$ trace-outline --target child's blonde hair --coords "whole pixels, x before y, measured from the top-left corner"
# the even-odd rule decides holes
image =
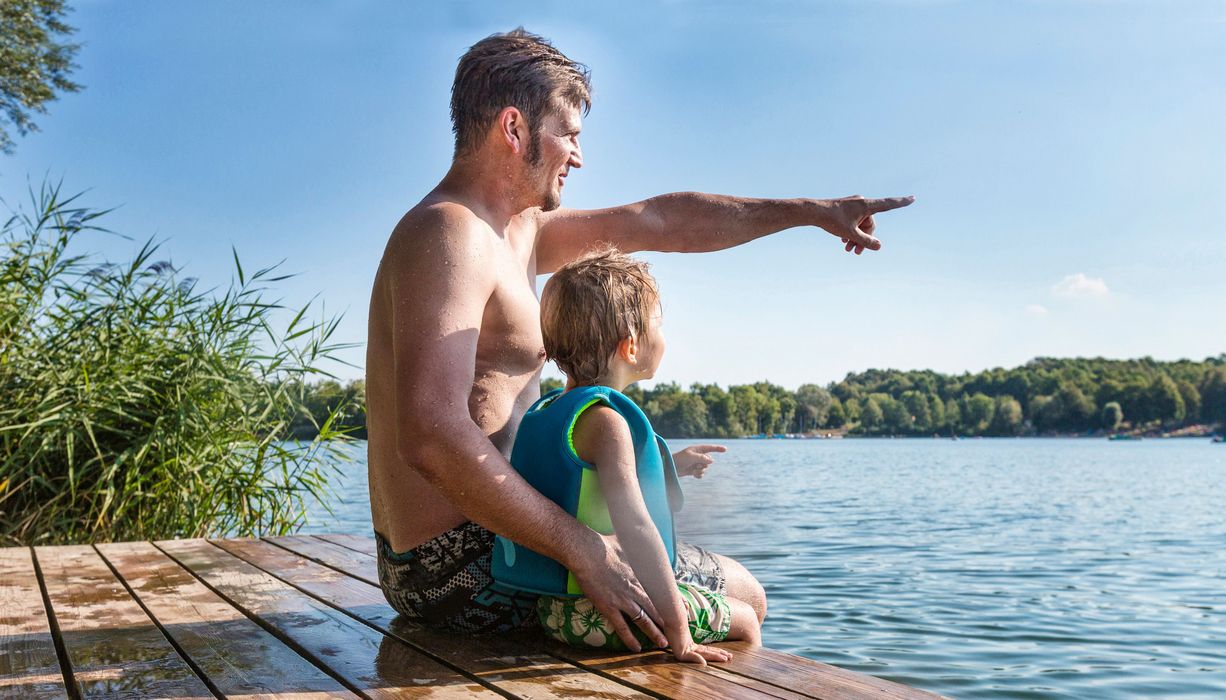
[[[592,385],[607,371],[608,362],[621,340],[632,336],[642,337],[659,301],[658,288],[647,264],[609,247],[590,252],[557,270],[545,285],[541,297],[541,325],[546,355],[577,385]]]

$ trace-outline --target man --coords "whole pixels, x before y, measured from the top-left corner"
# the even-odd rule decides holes
[[[533,618],[533,599],[500,589],[489,577],[493,531],[564,564],[630,648],[639,649],[626,620],[661,642],[656,613],[613,540],[587,529],[525,483],[507,461],[523,411],[537,398],[544,355],[535,282],[598,243],[610,243],[623,251],[704,252],[724,249],[794,226],[818,226],[844,240],[846,251],[878,250],[872,215],[909,204],[912,198],[819,200],[803,199],[767,200],[678,192],[619,207],[586,211],[559,208],[566,176],[582,164],[579,136],[582,116],[590,106],[589,74],[544,40],[521,29],[479,41],[459,61],[450,104],[457,146],[452,166],[439,185],[403,217],[391,235],[375,280],[370,307],[367,364],[369,483],[382,587],[391,605],[407,616],[452,629],[475,632],[506,630]],[[765,615],[765,596],[756,580],[735,561],[689,546],[678,557],[678,576],[751,601],[760,618]],[[683,462],[711,462],[703,450],[690,449],[676,455]]]

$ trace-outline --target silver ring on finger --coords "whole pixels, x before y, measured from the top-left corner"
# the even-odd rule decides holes
[[[634,622],[637,622],[643,619],[646,615],[645,610],[643,606],[639,605],[639,609],[635,616],[630,619]]]

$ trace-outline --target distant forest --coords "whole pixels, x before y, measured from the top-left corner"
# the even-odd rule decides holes
[[[929,371],[869,370],[826,385],[806,384],[793,391],[766,381],[723,388],[715,384],[692,384],[687,390],[674,383],[660,383],[650,390],[631,385],[625,393],[640,405],[660,435],[671,438],[729,438],[762,435],[831,433],[885,436],[1010,436],[1110,434],[1115,432],[1201,434],[1226,423],[1226,358],[1225,354],[1199,362],[1179,361],[1038,358],[1016,368],[950,375]],[[311,415],[299,416],[294,425],[297,437],[309,437],[334,408],[343,407],[337,422],[355,437],[365,437],[364,382],[357,380],[346,385],[330,380],[302,386]],[[541,381],[542,392],[562,385],[556,379]]]

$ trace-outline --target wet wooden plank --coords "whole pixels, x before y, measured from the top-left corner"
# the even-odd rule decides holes
[[[265,542],[250,540],[217,541],[218,545],[320,599],[445,661],[515,696],[525,698],[647,698],[644,694],[617,682],[588,672],[531,647],[495,637],[466,637],[433,632],[400,617],[385,601],[378,587]],[[335,562],[346,561],[344,552],[340,551]],[[315,550],[316,555],[327,556],[325,548]],[[544,641],[538,634],[536,648]]]
[[[720,676],[730,671],[747,678],[741,683],[764,692],[777,695],[781,692],[837,700],[853,698],[860,700],[868,698],[891,700],[918,698],[926,699],[942,697],[932,693],[864,674],[761,647],[751,651],[747,644],[733,642],[726,645],[735,654],[732,662],[715,666],[707,671]],[[348,556],[334,560],[336,565],[346,571],[377,584],[377,575],[373,563],[376,552],[374,538],[349,535],[320,535],[315,538],[335,544],[342,544],[347,549],[361,552],[368,558],[355,560]],[[286,544],[300,548],[305,555],[328,559],[328,549],[316,546]],[[556,655],[570,653],[574,661],[579,659],[566,647],[549,647]],[[634,665],[629,660],[609,661],[621,669]],[[618,678],[629,679],[628,671]],[[659,687],[668,688],[669,683],[661,683]]]
[[[267,538],[284,547],[376,585],[378,581],[375,554],[375,542],[373,538],[348,535],[320,535],[312,537]],[[724,663],[698,670],[718,678],[714,683],[731,682],[774,696],[793,699],[806,696],[756,679],[726,672]],[[680,697],[690,697],[690,689],[680,688],[673,677],[678,675],[672,670],[653,668],[663,663],[673,663],[668,659],[650,661],[646,674],[670,676],[653,680],[653,685],[641,686],[659,692],[681,693]],[[709,690],[707,678],[690,683],[699,698]],[[623,667],[632,664],[622,663],[618,668],[619,678],[631,682],[631,676]],[[548,649],[556,656],[565,654],[568,648],[559,645]],[[685,677],[694,672],[693,667],[688,667],[680,674]],[[580,661],[575,654],[570,654],[572,662]]]
[[[703,670],[704,672],[718,677],[726,681],[747,687],[784,700],[812,700],[815,696],[788,689],[784,683],[772,684],[750,677],[734,673],[726,670],[726,663],[716,663],[707,665]]]
[[[294,552],[368,582],[372,585],[379,586],[379,576],[374,555],[374,538],[343,535],[268,537],[264,538]],[[697,670],[746,687],[763,690],[768,694],[790,699],[809,698],[805,695],[795,693],[724,671],[719,664]],[[338,546],[333,541],[344,538],[356,546],[367,547],[367,552],[359,553],[354,549]],[[531,643],[532,649],[539,650],[550,641],[539,638]],[[694,671],[695,667],[684,667],[692,670],[683,673]]]
[[[736,676],[722,670],[712,673],[701,667],[675,661],[670,654],[663,651],[642,653],[618,652],[570,647],[559,642],[548,641],[546,646],[552,654],[577,664],[586,669],[613,677],[623,682],[669,698],[703,700],[710,698],[727,698],[731,700],[793,700],[795,694],[768,684],[742,683],[736,682]]]
[[[252,698],[352,698],[356,696],[206,587],[151,543],[98,544],[98,550],[110,562],[168,634],[221,693],[228,696],[239,695]]]
[[[752,647],[742,642],[734,642],[726,645],[734,655],[732,661],[724,665],[728,670],[827,700],[936,700],[944,696],[890,681],[762,647]]]
[[[213,694],[183,659],[92,547],[82,546],[38,547],[35,552],[72,674],[71,679],[81,697],[213,698]]]
[[[313,536],[366,554],[368,552],[373,556],[375,552],[375,539],[370,536],[363,536],[347,534],[321,534]]]
[[[325,539],[312,536],[283,536],[281,537],[267,537],[263,539],[284,548],[377,586],[379,585],[376,559],[373,554],[367,554]]]
[[[328,666],[352,687],[372,698],[428,697],[433,698],[501,698],[498,694],[413,649],[402,641],[385,635],[324,603],[316,600],[214,545],[202,540],[160,542],[160,547],[237,607],[258,618],[278,635],[312,658],[316,663]]]
[[[656,692],[673,693],[679,698],[705,698],[715,689],[734,694],[743,691],[738,685],[757,690],[766,695],[794,700],[798,697],[808,697],[748,678],[729,673],[716,666],[704,668],[674,663],[669,656],[650,661],[642,672],[652,679],[648,685],[636,684],[640,687]],[[375,585],[378,583],[373,539],[351,536],[330,536],[267,538],[283,547]],[[539,635],[534,640],[521,646],[537,651],[552,643]],[[366,547],[367,552],[358,554],[355,550],[338,545],[332,540],[343,537],[356,546]],[[628,683],[633,683],[632,675],[619,666],[617,673],[608,674]],[[569,648],[560,645],[547,647],[553,657],[563,656]],[[688,680],[694,673],[702,673],[716,677]],[[571,663],[580,662],[575,654],[565,657]],[[663,663],[668,668],[655,668]],[[734,687],[725,687],[730,682]]]
[[[67,693],[40,587],[29,547],[0,548],[0,697],[30,699],[67,697]]]

